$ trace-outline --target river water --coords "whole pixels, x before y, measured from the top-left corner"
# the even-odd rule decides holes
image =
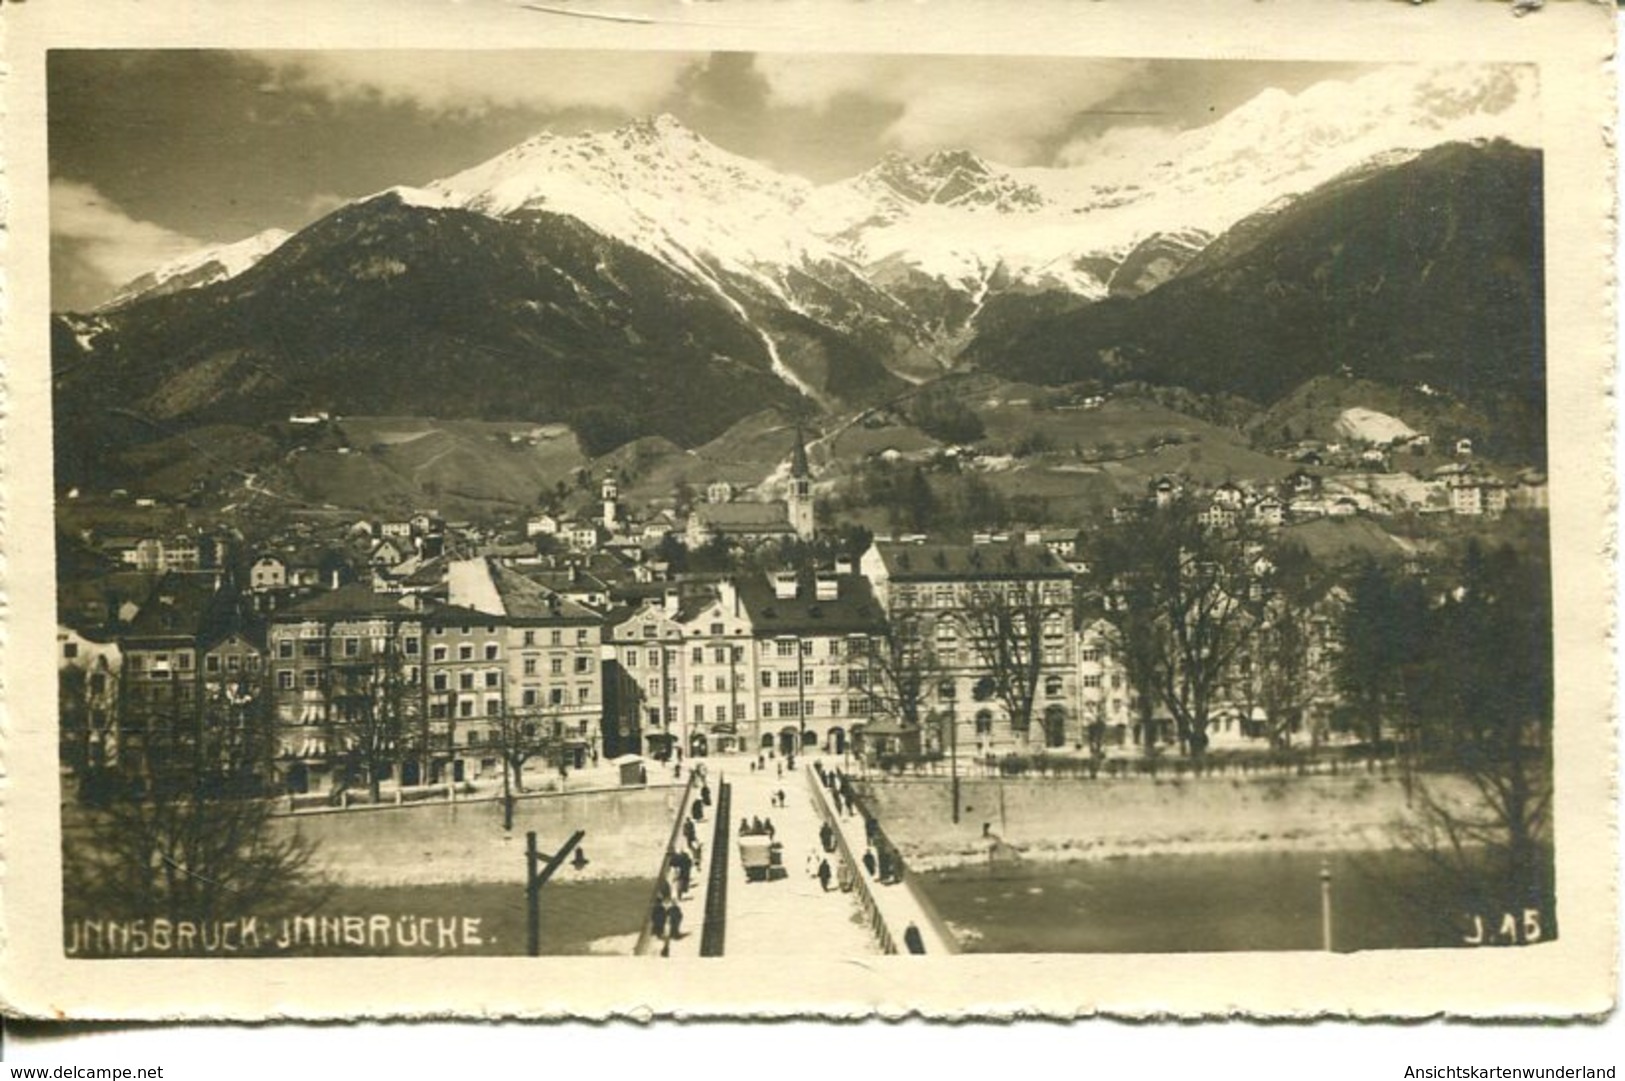
[[[1143,856],[1112,860],[1056,862],[1022,861],[976,865],[922,873],[916,879],[967,953],[1258,951],[1315,950],[1322,946],[1321,869],[1324,862],[1332,874],[1333,947],[1340,950],[1463,946],[1506,925],[1504,912],[1478,912],[1460,889],[1413,852],[1369,852]],[[1550,919],[1536,915],[1535,919],[1550,937]]]

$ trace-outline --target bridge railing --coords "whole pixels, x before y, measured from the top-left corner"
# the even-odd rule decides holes
[[[861,863],[854,858],[827,791],[810,764],[805,767],[814,805],[821,820],[831,828],[836,844],[836,853],[846,863],[863,916],[882,951],[887,954],[899,954],[899,943],[875,898],[872,886]]]
[[[650,917],[666,886],[666,877],[671,867],[671,857],[676,850],[681,836],[681,827],[688,815],[700,780],[699,774],[691,770],[688,781],[682,792],[670,834],[662,853],[649,900],[645,907],[642,929],[634,949],[634,954],[640,956],[647,955],[655,948],[652,922]]]
[[[731,814],[731,784],[719,775],[713,842],[708,869],[707,892],[700,947],[700,957],[720,957],[724,954],[729,873]]]

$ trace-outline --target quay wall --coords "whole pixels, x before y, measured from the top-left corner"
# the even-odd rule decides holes
[[[861,797],[913,869],[926,870],[1009,856],[1055,860],[1105,858],[1147,854],[1368,849],[1395,847],[1394,826],[1409,815],[1406,787],[1396,774],[1360,773],[1338,775],[1097,779],[962,779],[960,823],[951,822],[951,783],[945,778],[870,778],[856,781]],[[1429,790],[1455,803],[1470,798],[1466,786],[1456,780],[1433,778]]]

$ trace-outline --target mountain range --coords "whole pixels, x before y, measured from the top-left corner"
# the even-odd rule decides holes
[[[57,316],[53,349],[60,482],[96,476],[104,450],[206,424],[261,424],[306,411],[568,421],[592,454],[649,433],[692,447],[762,407],[838,413],[886,400],[940,374],[970,365],[1044,381],[1133,378],[1243,394],[1266,403],[1309,376],[1351,366],[1372,377],[1428,381],[1517,403],[1541,395],[1539,153],[1485,137],[1524,134],[1527,92],[1516,69],[1421,69],[1378,94],[1347,93],[1332,103],[1271,91],[1211,126],[1165,139],[1166,158],[1133,172],[1104,145],[1064,168],[1004,168],[965,150],[886,158],[853,179],[820,186],[718,148],[668,116],[576,136],[540,135],[468,170],[421,187],[398,187],[348,204],[290,237],[273,232],[190,257],[136,281],[96,312]]]

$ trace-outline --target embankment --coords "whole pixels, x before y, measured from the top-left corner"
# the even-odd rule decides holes
[[[523,881],[526,831],[536,831],[541,848],[550,853],[578,828],[586,833],[581,845],[590,862],[571,879],[649,878],[658,867],[683,788],[670,786],[523,797],[517,801],[512,832],[504,833],[501,801],[488,799],[296,814],[277,818],[277,828],[294,830],[317,843],[317,864],[338,884],[371,886]]]
[[[960,822],[952,823],[950,785],[946,779],[873,778],[857,782],[867,804],[913,868],[929,870],[980,862],[1012,849],[1023,858],[1057,860],[1110,858],[1135,855],[1245,851],[1321,851],[1387,848],[1395,844],[1393,826],[1407,815],[1406,788],[1397,776],[1359,773],[1342,775],[1096,779],[963,779]],[[1465,786],[1452,785],[1449,799],[1466,798]],[[1431,783],[1436,797],[1443,787],[1437,779]]]

